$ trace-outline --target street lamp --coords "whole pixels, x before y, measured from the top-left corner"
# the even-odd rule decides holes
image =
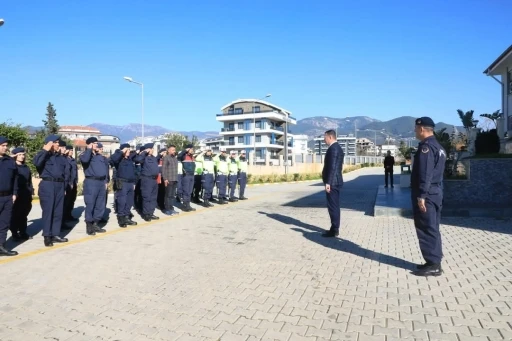
[[[142,86],[141,87],[142,98],[141,103],[142,118],[141,125],[141,130],[142,142],[144,145],[144,87],[143,83],[138,82],[134,81],[131,77],[125,77],[127,76],[123,77],[126,81]]]
[[[253,155],[254,153],[253,160],[253,165],[257,164],[256,163],[256,124],[255,126],[256,118],[255,106],[254,104],[252,109],[253,113]],[[271,94],[267,94],[265,97],[258,99],[260,100],[271,97],[272,96]],[[256,102],[253,103],[256,104]]]
[[[1,27],[4,23],[5,22],[4,19],[0,18],[0,25]]]

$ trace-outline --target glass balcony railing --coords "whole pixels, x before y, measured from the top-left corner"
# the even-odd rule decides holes
[[[222,127],[221,132],[230,132],[235,131],[235,128],[223,128]]]

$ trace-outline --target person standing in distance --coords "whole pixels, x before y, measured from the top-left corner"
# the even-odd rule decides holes
[[[18,193],[18,172],[16,164],[14,160],[6,154],[9,140],[6,137],[0,136],[0,216],[0,256],[17,256],[19,252],[7,250],[4,246],[7,238],[7,232],[10,226],[13,207]]]
[[[391,151],[388,150],[386,156],[384,160],[385,178],[385,188],[389,187],[388,186],[388,177],[390,177],[391,187],[394,188],[393,169],[395,161],[395,160],[393,156],[391,156]]]
[[[340,221],[340,191],[343,185],[343,180],[342,171],[344,159],[344,153],[341,147],[337,142],[336,132],[333,130],[327,130],[324,135],[324,140],[328,148],[325,156],[324,165],[322,173],[322,179],[325,186],[327,201],[327,206],[331,222],[330,230],[322,234],[323,237],[336,237],[339,235]]]
[[[25,163],[25,150],[22,146],[11,150],[11,156],[16,163],[18,174],[18,194],[13,206],[10,229],[12,234],[12,238],[16,241],[25,241],[33,238],[27,232],[28,220],[28,216],[32,208],[32,200],[33,192],[32,175],[30,169]]]
[[[442,243],[440,231],[440,223],[443,195],[441,184],[442,184],[446,160],[446,152],[438,142],[434,135],[434,131],[435,125],[432,119],[428,117],[420,117],[415,122],[415,130],[416,138],[421,141],[418,146],[418,149],[414,157],[413,169],[411,176],[411,195],[414,219],[414,222],[421,252],[426,262],[425,264],[417,266],[417,270],[412,273],[418,276],[440,276],[442,273],[441,263],[442,257]]]

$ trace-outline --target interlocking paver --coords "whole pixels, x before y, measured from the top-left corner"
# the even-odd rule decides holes
[[[510,263],[512,236],[510,222],[489,219],[443,218],[444,275],[436,278],[417,278],[410,274],[413,264],[422,262],[412,220],[398,217],[374,218],[371,214],[377,184],[382,180],[381,169],[369,169],[347,174],[341,197],[342,228],[341,239],[327,240],[318,235],[329,223],[322,187],[314,183],[251,187],[248,191],[252,198],[247,201],[209,209],[200,208],[194,213],[122,230],[115,226],[114,219],[106,225],[109,233],[89,238],[81,221],[68,235],[73,244],[43,250],[40,235],[16,247],[21,256],[13,259],[0,258],[2,301],[0,305],[0,340],[41,340],[54,338],[73,340],[245,340],[344,340],[348,341],[377,340],[491,340],[512,339],[512,270]],[[29,220],[39,219],[40,209],[36,202]],[[77,200],[77,207],[83,206],[82,198]]]

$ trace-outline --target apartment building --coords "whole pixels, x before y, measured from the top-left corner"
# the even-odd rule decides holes
[[[356,138],[352,133],[348,135],[340,135],[337,137],[337,141],[340,145],[344,152],[346,156],[356,156]],[[323,136],[319,136],[314,139],[315,143],[315,154],[319,155],[323,155],[326,153],[328,146],[325,144]]]
[[[58,134],[67,138],[71,140],[80,139],[86,140],[90,137],[96,137],[101,134],[100,130],[92,127],[86,126],[61,126],[58,132]]]
[[[285,141],[285,127],[288,127],[287,135],[290,133],[289,125],[296,125],[296,119],[291,116],[291,112],[266,101],[255,99],[240,99],[224,105],[221,109],[222,113],[218,114],[216,118],[222,125],[220,134],[223,138],[223,144],[228,151],[233,150],[239,151],[245,149],[247,153],[252,153],[255,149],[255,160],[257,163],[264,162],[267,155],[272,159],[277,159],[280,155],[284,155]],[[289,155],[292,153],[293,139],[291,135],[286,137],[292,140],[287,142]]]

